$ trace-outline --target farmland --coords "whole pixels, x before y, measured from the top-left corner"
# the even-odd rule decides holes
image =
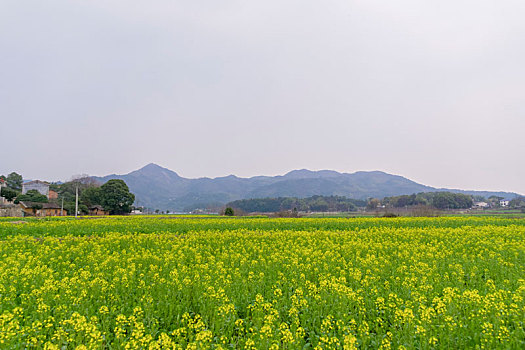
[[[490,217],[399,218],[316,218],[294,219],[195,217],[115,217],[77,220],[66,218],[18,221],[0,219],[0,349],[36,348],[51,349],[78,348],[97,349],[246,348],[250,349],[357,348],[407,349],[490,348],[525,348],[525,220]]]

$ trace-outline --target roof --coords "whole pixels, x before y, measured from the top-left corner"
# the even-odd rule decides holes
[[[94,209],[99,210],[104,210],[104,208],[100,205],[95,205],[88,208],[91,210],[96,210]]]
[[[41,205],[42,207],[42,209],[61,209],[61,205],[57,204],[59,203],[48,202],[50,203],[31,202],[25,201],[21,201],[20,203],[23,207],[27,208],[31,208],[34,205]]]
[[[34,181],[31,181],[23,183],[23,185],[34,184],[38,184],[38,183],[47,185],[49,186],[50,184],[48,182],[44,181],[36,180],[32,180]]]

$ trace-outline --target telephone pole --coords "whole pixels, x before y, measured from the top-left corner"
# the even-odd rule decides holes
[[[78,183],[76,186],[76,190],[75,207],[75,218],[77,218],[78,212]]]

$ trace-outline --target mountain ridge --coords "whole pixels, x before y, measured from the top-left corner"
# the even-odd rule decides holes
[[[141,168],[122,175],[114,174],[93,178],[101,182],[105,182],[111,179],[121,179],[125,181],[130,189],[136,196],[135,205],[155,209],[177,211],[186,211],[200,207],[219,206],[234,200],[255,198],[278,197],[291,197],[304,198],[316,195],[337,195],[357,199],[378,198],[423,192],[446,191],[485,196],[496,195],[510,199],[519,195],[515,193],[502,191],[478,191],[455,189],[437,188],[421,184],[399,175],[395,175],[380,171],[359,171],[352,173],[342,173],[332,170],[324,170],[314,171],[306,169],[293,170],[283,175],[269,176],[238,177],[232,174],[225,176],[213,178],[204,177],[192,179],[182,177],[172,170],[165,168],[154,163],[150,163]]]

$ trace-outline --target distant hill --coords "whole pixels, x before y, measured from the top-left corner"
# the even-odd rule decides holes
[[[231,175],[224,177],[190,179],[181,177],[175,172],[155,164],[149,164],[142,168],[124,175],[118,175],[114,174],[102,177],[93,177],[102,183],[110,179],[122,179],[127,183],[130,189],[136,196],[136,205],[156,209],[176,211],[187,211],[197,208],[203,208],[222,205],[226,203],[240,199],[290,197],[304,198],[317,195],[330,196],[343,196],[356,199],[381,198],[422,192],[445,191],[475,195],[488,196],[495,195],[511,199],[519,194],[506,192],[472,191],[453,189],[439,189],[417,183],[401,176],[393,175],[378,171],[347,173],[343,173],[327,170],[317,171],[303,170],[294,170],[282,176],[259,176],[248,178],[241,178]]]

